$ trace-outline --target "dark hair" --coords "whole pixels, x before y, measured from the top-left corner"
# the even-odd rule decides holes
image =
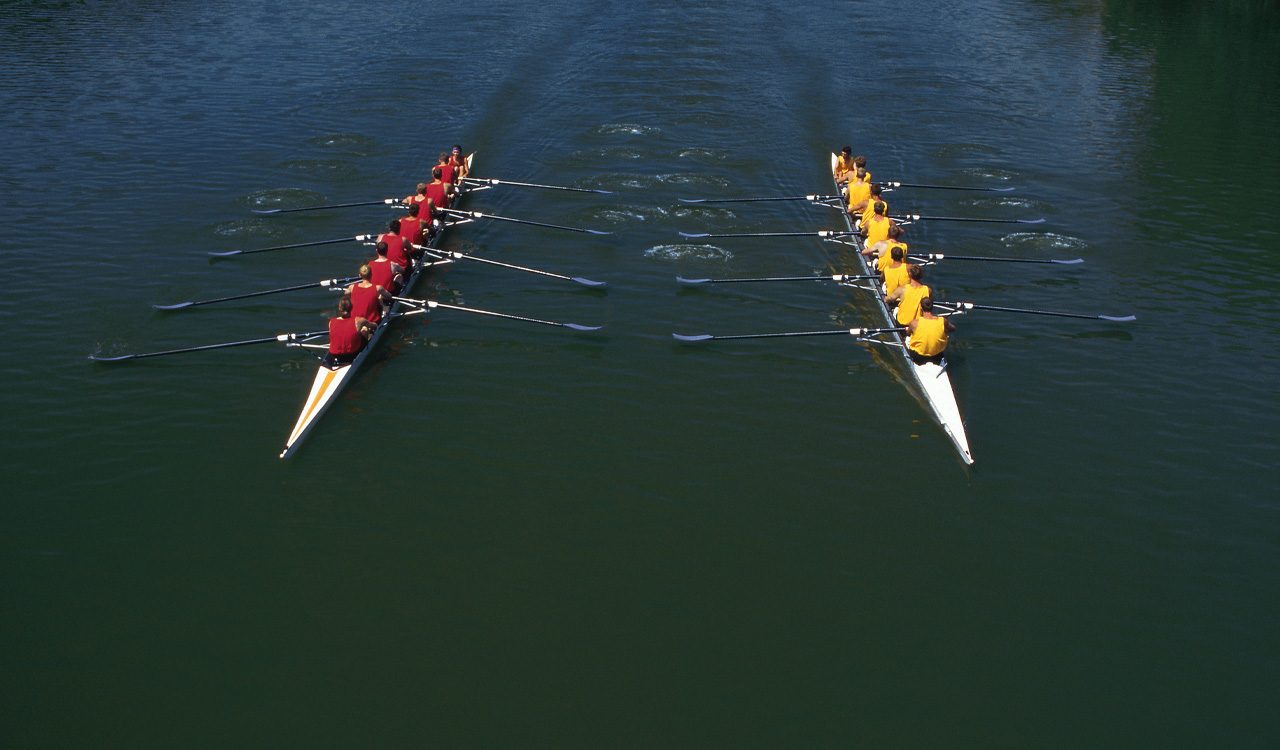
[[[851,156],[852,152],[851,146],[847,145],[842,147],[841,152],[846,157]]]
[[[924,271],[923,266],[914,264],[909,266],[908,272],[909,277],[914,280],[922,279]]]
[[[896,261],[900,261],[904,259],[904,254],[903,249],[899,246],[895,246],[891,248],[890,254],[892,259]]]
[[[388,252],[388,247],[385,241],[380,241],[376,243],[375,248],[376,253],[380,256],[386,256]]]
[[[926,312],[931,312],[933,308],[933,302],[930,296],[925,296],[920,300],[919,305],[920,310]]]
[[[443,173],[439,166],[433,168],[432,175],[433,179],[441,179]]]
[[[408,215],[415,217],[419,216],[419,203],[411,203],[408,207],[407,211]]]
[[[866,157],[862,155],[854,157],[853,162],[855,167],[865,167],[866,163]]]
[[[399,219],[392,219],[388,225],[389,230],[394,233],[399,233],[401,227]]]
[[[878,184],[872,184],[870,188],[870,192],[872,196],[880,196],[882,193],[882,187]]]
[[[878,215],[884,215],[887,209],[887,205],[882,201],[876,201],[873,205],[873,212]]]
[[[340,298],[337,304],[337,309],[340,317],[345,317],[349,316],[353,308],[353,306],[350,294],[344,293]]]

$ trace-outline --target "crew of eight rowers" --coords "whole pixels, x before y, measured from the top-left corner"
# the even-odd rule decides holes
[[[873,183],[864,156],[853,156],[851,147],[845,145],[838,156],[835,168],[835,178],[847,198],[846,207],[864,241],[862,253],[882,279],[884,300],[892,310],[897,323],[907,329],[907,352],[915,363],[940,362],[947,346],[949,333],[955,328],[950,319],[934,315],[931,289],[923,283],[923,265],[908,262],[908,245],[901,240],[905,229],[889,217],[887,204],[883,198],[881,185]]]
[[[376,256],[359,267],[359,281],[347,287],[337,305],[338,314],[329,321],[329,347],[322,364],[331,368],[349,364],[361,351],[416,263],[430,262],[426,245],[441,226],[440,210],[448,208],[459,185],[468,172],[461,145],[455,145],[451,152],[442,152],[432,171],[432,182],[419,184],[415,193],[403,199],[407,215],[389,222],[387,230],[378,236],[375,245]]]

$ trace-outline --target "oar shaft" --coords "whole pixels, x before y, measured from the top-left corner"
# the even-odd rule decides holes
[[[862,337],[904,331],[903,328],[853,328],[833,330],[787,332],[731,335],[726,336],[705,334],[699,335],[692,335],[672,334],[676,339],[686,341],[725,340],[792,337],[847,335]]]
[[[337,286],[355,281],[359,277],[351,277],[343,279],[327,279],[322,281],[248,293],[212,299],[180,303],[169,305],[152,305],[156,310],[174,310],[229,301],[245,299],[319,287]]]
[[[327,330],[305,333],[289,333],[247,340],[189,347],[161,351],[106,357],[91,354],[90,359],[97,361],[110,362],[173,355],[177,354],[237,347],[274,342],[285,342],[303,340],[327,334]]]
[[[854,232],[825,230],[814,232],[770,232],[714,234],[708,233],[695,233],[679,232],[680,236],[687,238],[728,238],[751,237],[825,237],[848,236],[855,234]]]
[[[731,203],[766,202],[793,201],[819,201],[835,199],[843,197],[836,195],[803,195],[799,196],[767,197],[756,197],[721,199],[680,199],[683,203],[704,204]]]
[[[462,181],[495,186],[504,185],[552,190],[601,194],[612,194],[612,191],[597,189],[589,189],[521,182],[503,179],[491,178],[465,177]]]
[[[999,188],[979,187],[969,187],[927,184],[909,183],[893,181],[877,183],[884,187],[895,188],[908,188],[931,189],[961,191],[992,192],[1011,192],[1016,188],[1010,187]]]
[[[393,297],[394,300],[419,307],[431,309],[440,308],[465,312],[506,319],[516,320],[550,326],[570,328],[576,330],[598,330],[598,327],[587,326],[539,319],[503,313],[475,308],[452,305],[431,300],[422,300],[410,298]]]
[[[1137,319],[1132,315],[1122,316],[1096,315],[1017,308],[977,304],[969,302],[949,303],[936,303],[936,304],[958,310],[982,310],[1069,318],[1099,320],[1105,320],[1115,322],[1129,322]]]
[[[587,229],[507,217],[475,211],[466,212],[453,209],[443,209],[444,213],[476,219],[489,219],[542,227],[596,235],[607,235],[612,233],[599,230]]]
[[[467,260],[511,269],[553,278],[573,281],[572,277],[542,270],[507,263],[458,252],[444,252],[427,249],[429,253],[442,257],[452,258],[458,260]]]
[[[830,281],[841,282],[855,280],[875,278],[880,277],[871,275],[839,275],[813,276],[773,277],[749,278],[703,279],[690,279],[677,276],[677,280],[681,283],[688,284],[723,283],[777,282],[796,281]]]
[[[908,214],[900,216],[890,217],[898,221],[942,221],[965,222],[992,223],[1029,224],[1040,224],[1046,221],[1042,218],[1030,220],[1020,219],[1000,219],[969,217],[954,217]]]
[[[210,252],[209,255],[217,257],[229,257],[229,256],[270,252],[279,250],[335,244],[356,241],[363,241],[371,239],[373,235],[356,235],[358,236],[326,240],[287,244],[262,248],[221,252]]]
[[[928,260],[942,260],[946,259],[955,260],[1001,262],[1043,264],[1079,264],[1084,262],[1083,258],[1071,259],[1044,259],[1008,258],[973,256],[957,255],[937,253],[922,254],[909,254],[910,257],[924,258]]]
[[[374,205],[394,205],[398,202],[393,198],[379,199],[381,200],[313,206],[288,209],[253,209],[254,213],[265,215],[270,215],[321,210]]]

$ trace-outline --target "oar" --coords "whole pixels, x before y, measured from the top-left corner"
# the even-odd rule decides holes
[[[673,333],[673,337],[678,340],[688,342],[697,342],[713,340],[722,340],[785,337],[819,336],[836,335],[849,335],[860,338],[870,336],[905,331],[905,328],[852,328],[848,329],[752,334],[731,335],[725,336],[707,334],[689,335]]]
[[[328,334],[327,330],[305,333],[287,333],[274,336],[240,341],[221,343],[147,353],[129,354],[111,357],[96,355],[89,355],[90,360],[102,362],[113,362],[194,352],[274,342],[286,342],[304,340]]]
[[[692,279],[676,276],[678,283],[685,285],[698,285],[710,283],[735,283],[758,282],[793,281],[832,281],[839,282],[868,279],[879,279],[879,275],[847,275],[835,274],[837,275],[747,278],[712,279],[708,278]]]
[[[330,279],[304,284],[225,297],[196,301],[188,301],[166,305],[153,304],[152,307],[157,310],[172,311],[197,306],[269,295],[311,288],[322,287],[340,286],[358,281],[359,277]]]
[[[288,209],[251,209],[255,214],[266,215],[322,210],[350,207],[376,205],[396,205],[400,202],[394,198],[386,198],[382,200],[336,204],[322,205]]]
[[[1011,192],[1016,189],[1013,187],[995,188],[979,187],[967,187],[927,184],[906,183],[893,181],[887,182],[878,182],[882,187],[897,188],[909,188],[932,189],[962,191],[995,192]]]
[[[1029,220],[1023,219],[996,219],[986,218],[930,216],[911,214],[890,217],[898,221],[944,221],[967,222],[998,223],[1033,224],[1044,224],[1047,219],[1041,218]]]
[[[237,250],[221,252],[209,252],[208,255],[216,257],[229,257],[238,255],[268,252],[286,249],[334,244],[354,241],[358,242],[373,240],[375,235],[357,235],[355,236],[328,240],[307,242],[245,250]]]
[[[578,192],[601,194],[613,194],[613,191],[598,189],[588,189],[560,186],[530,183],[519,182],[494,178],[486,178],[464,177],[462,182],[473,182],[492,186],[505,185],[542,189]]]
[[[801,196],[769,197],[757,197],[722,199],[692,199],[680,198],[681,202],[693,204],[732,203],[761,202],[790,201],[822,201],[843,198],[838,195],[805,195]]]
[[[1004,307],[977,304],[970,302],[938,302],[934,305],[957,310],[982,310],[1051,316],[1086,319],[1095,319],[1116,322],[1128,322],[1136,320],[1136,315],[1119,316],[1084,314]]]
[[[551,326],[563,327],[578,331],[593,331],[600,330],[603,326],[587,326],[574,323],[566,323],[513,315],[474,308],[451,305],[430,300],[422,300],[410,298],[393,297],[394,300],[423,309],[431,309],[440,308],[460,311]]]
[[[795,232],[769,232],[716,234],[706,233],[696,233],[678,232],[681,237],[693,239],[706,238],[768,237],[823,237],[850,236],[857,233],[849,231],[843,231],[821,230],[823,231]]]
[[[572,227],[506,217],[474,211],[461,211],[453,209],[441,209],[446,213],[458,216],[475,219],[490,219],[543,227],[596,235],[609,235],[613,233],[605,231]]]
[[[1084,262],[1083,258],[1069,259],[1043,259],[1007,258],[956,255],[938,253],[930,253],[925,255],[908,254],[908,258],[924,258],[931,261],[938,261],[946,259],[957,260],[977,261],[1044,264],[1079,264]]]
[[[443,251],[423,247],[426,252],[436,257],[447,258],[458,260],[468,260],[502,267],[525,272],[574,282],[585,286],[597,288],[607,286],[606,282],[596,281],[581,277],[573,277],[533,268],[520,266],[488,259],[455,251]]]

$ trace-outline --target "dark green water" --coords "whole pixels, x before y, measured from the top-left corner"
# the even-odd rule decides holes
[[[1,522],[3,744],[10,747],[445,746],[1275,746],[1280,573],[1276,459],[1280,253],[1280,13],[1272,2],[1003,2],[642,7],[626,3],[460,5],[213,3],[8,3],[0,17],[0,223],[11,291],[0,300],[6,330]],[[332,297],[306,292],[165,316],[149,305],[346,275],[364,252],[336,245],[210,263],[204,253],[373,232],[388,216],[378,207],[260,219],[256,204],[360,201],[408,192],[438,150],[459,141],[477,152],[477,173],[509,179],[612,189],[614,197],[493,189],[471,205],[491,213],[616,231],[603,238],[486,222],[457,230],[448,246],[612,283],[606,293],[471,264],[418,289],[448,302],[608,327],[592,335],[445,314],[401,326],[290,463],[275,458],[305,394],[313,361],[294,349],[249,348],[106,367],[85,361],[87,353],[140,351],[321,328]],[[930,277],[949,297],[991,304],[1140,316],[1129,326],[995,314],[962,317],[951,371],[978,464],[967,472],[919,404],[866,350],[836,338],[678,346],[669,333],[809,330],[864,323],[849,293],[822,284],[680,291],[673,277],[826,274],[837,256],[816,239],[683,242],[676,232],[834,229],[835,216],[797,203],[688,207],[677,198],[826,192],[828,152],[848,142],[870,157],[877,178],[1019,187],[1004,195],[896,191],[891,205],[925,214],[1048,218],[1043,226],[924,224],[911,230],[915,245],[957,254],[1086,258],[1080,267],[942,263]]]

